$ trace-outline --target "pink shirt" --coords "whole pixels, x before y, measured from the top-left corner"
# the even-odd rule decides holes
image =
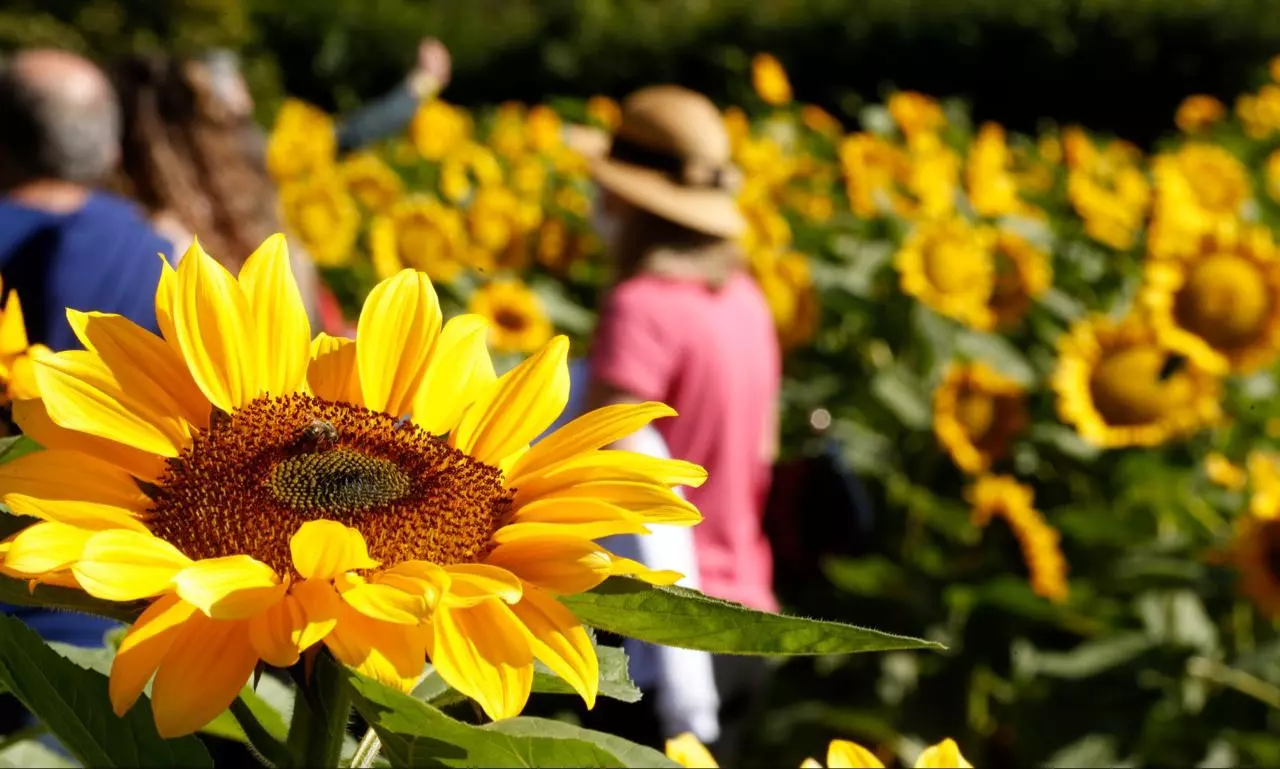
[[[744,274],[736,274],[717,293],[701,284],[640,275],[618,285],[605,300],[591,355],[592,374],[605,383],[641,399],[665,402],[675,408],[680,416],[655,422],[673,456],[705,466],[710,476],[702,488],[686,490],[687,498],[698,506],[705,520],[693,529],[703,592],[768,612],[778,608],[772,588],[772,554],[762,529],[763,510],[772,470],[761,454],[780,390],[780,356],[770,311],[755,282]]]

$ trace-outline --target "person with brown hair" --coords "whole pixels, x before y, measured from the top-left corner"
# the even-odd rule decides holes
[[[777,447],[780,353],[770,310],[762,293],[748,274],[736,239],[746,227],[734,196],[741,176],[730,160],[730,142],[717,108],[704,96],[677,86],[657,86],[639,90],[623,103],[621,124],[606,152],[591,161],[591,175],[600,189],[593,221],[615,265],[615,280],[604,301],[590,356],[589,408],[624,402],[659,401],[673,405],[679,416],[655,423],[672,456],[702,465],[710,473],[705,485],[685,492],[705,518],[693,531],[701,588],[707,594],[769,612],[779,608],[772,587],[772,554],[761,524]],[[713,749],[732,766],[765,690],[768,667],[760,658],[716,657],[714,663],[720,702],[721,737]],[[624,439],[613,448],[640,450]]]

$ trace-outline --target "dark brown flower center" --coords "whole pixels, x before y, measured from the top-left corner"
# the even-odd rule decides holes
[[[146,522],[151,531],[195,560],[247,553],[286,575],[293,572],[288,542],[301,525],[309,520],[332,519],[361,531],[372,557],[388,566],[408,560],[424,560],[443,565],[476,561],[485,554],[493,531],[501,524],[514,496],[497,469],[477,461],[407,421],[350,404],[328,402],[309,395],[296,394],[277,398],[260,398],[229,415],[219,415],[170,466],[151,493],[154,503]]]
[[[499,326],[507,330],[515,332],[523,331],[529,324],[529,319],[527,315],[507,308],[503,308],[496,311],[494,319]]]

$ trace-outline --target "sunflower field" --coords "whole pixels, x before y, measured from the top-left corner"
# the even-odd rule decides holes
[[[785,349],[784,451],[795,455],[832,445],[871,488],[875,529],[855,548],[780,586],[791,610],[926,636],[948,650],[790,661],[758,735],[761,764],[794,760],[794,746],[846,735],[906,761],[939,735],[955,736],[975,765],[1215,765],[1280,763],[1280,408],[1275,377],[1280,347],[1280,57],[1232,104],[1190,93],[1150,154],[1119,137],[1062,125],[1019,136],[994,123],[972,126],[963,105],[904,91],[863,109],[854,128],[813,105],[794,103],[783,64],[763,53],[752,62],[753,103],[723,113],[745,181],[738,197],[751,225],[743,243]],[[267,150],[287,221],[346,305],[354,309],[375,281],[409,265],[432,275],[448,312],[474,311],[492,320],[491,347],[513,355],[534,351],[557,331],[584,351],[607,268],[588,226],[591,192],[584,161],[565,143],[569,125],[615,126],[620,109],[611,99],[464,111],[438,99],[423,104],[405,136],[339,160],[319,129],[332,118],[301,101],[284,103]]]

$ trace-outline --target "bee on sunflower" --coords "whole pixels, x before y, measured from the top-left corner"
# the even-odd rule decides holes
[[[585,414],[530,447],[565,407],[568,395],[567,340],[559,336],[505,375],[496,377],[485,346],[486,322],[467,314],[443,323],[435,290],[425,274],[404,269],[377,285],[364,303],[354,341],[312,335],[282,237],[272,236],[232,276],[195,243],[175,270],[166,266],[155,298],[160,337],[117,315],[68,311],[69,321],[86,349],[42,356],[34,368],[41,399],[16,402],[15,421],[45,449],[0,466],[0,497],[13,512],[41,519],[0,545],[5,575],[79,589],[98,599],[146,605],[119,645],[108,688],[115,712],[127,712],[150,680],[157,731],[168,737],[192,733],[228,707],[260,663],[289,667],[322,644],[339,661],[401,691],[412,688],[429,657],[437,673],[495,719],[518,715],[530,694],[535,657],[567,681],[590,706],[597,696],[598,662],[588,633],[555,596],[582,592],[619,573],[667,585],[680,578],[614,555],[593,540],[618,533],[645,533],[647,523],[694,524],[700,514],[672,488],[702,483],[706,471],[688,463],[600,449],[673,410],[661,404],[618,405]]]

